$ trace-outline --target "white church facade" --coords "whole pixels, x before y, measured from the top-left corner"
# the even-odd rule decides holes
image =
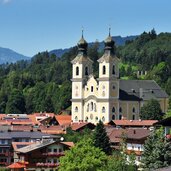
[[[110,35],[105,39],[104,43],[105,43],[104,53],[101,58],[98,59],[99,67],[99,78],[94,78],[93,74],[93,70],[92,66],[93,62],[87,55],[87,49],[88,45],[83,36],[78,43],[78,53],[76,57],[71,61],[72,65],[72,100],[72,122],[90,122],[96,124],[100,120],[106,123],[116,119],[123,119],[123,118],[132,120],[139,119],[139,115],[141,106],[147,101],[152,98],[158,99],[160,103],[163,112],[167,112],[168,96],[158,85],[155,81],[151,80],[119,80],[119,59],[115,56],[114,49],[114,45],[115,43]]]

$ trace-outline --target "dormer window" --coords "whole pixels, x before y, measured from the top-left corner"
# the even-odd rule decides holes
[[[85,75],[88,76],[88,67],[86,65],[85,70]]]
[[[79,67],[77,65],[76,70],[76,74],[78,77],[79,73]]]
[[[102,72],[104,76],[106,73],[106,66],[103,66],[103,72]]]

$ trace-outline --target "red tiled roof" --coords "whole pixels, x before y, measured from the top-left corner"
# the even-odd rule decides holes
[[[62,144],[66,145],[70,147],[73,147],[74,145],[74,143],[72,142],[59,142]]]
[[[127,129],[126,132],[126,138],[129,139],[143,139],[149,136],[150,134],[150,130],[149,129],[145,129],[141,128],[143,129]]]
[[[80,129],[86,126],[94,126],[95,128],[95,125],[91,123],[85,122],[81,122],[77,123],[72,123],[71,125],[71,129],[75,131]]]
[[[112,120],[113,123],[118,126],[151,126],[155,123],[159,121],[156,120]]]
[[[36,142],[12,142],[12,146],[15,152],[18,148],[17,145],[27,145],[25,146],[30,145]]]
[[[14,163],[8,166],[8,168],[12,169],[16,169],[25,168],[26,167],[26,163],[25,162],[21,163],[23,162],[18,162]]]
[[[11,131],[31,131],[33,129],[31,125],[12,125],[11,127]]]
[[[71,115],[56,115],[55,117],[59,124],[60,125],[70,125],[71,123]]]

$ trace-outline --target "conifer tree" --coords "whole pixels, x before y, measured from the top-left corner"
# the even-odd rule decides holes
[[[94,132],[93,137],[94,146],[97,147],[98,147],[108,155],[109,155],[113,152],[112,151],[110,144],[109,138],[107,134],[102,121],[100,120],[96,127]]]
[[[164,137],[163,130],[157,130],[151,135],[149,137],[146,141],[144,147],[144,151],[142,157],[142,167],[146,169],[155,169],[169,166],[170,164],[171,166],[171,145],[169,141]]]

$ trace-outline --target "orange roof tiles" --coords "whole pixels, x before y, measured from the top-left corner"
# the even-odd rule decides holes
[[[71,115],[56,115],[55,117],[59,124],[60,125],[70,125],[71,123]]]
[[[22,163],[16,162],[18,163],[14,163],[8,166],[8,168],[12,169],[16,169],[25,168],[27,166],[23,163]]]
[[[113,123],[118,126],[151,126],[155,123],[159,121],[156,120],[112,120]]]
[[[81,122],[77,123],[72,123],[71,125],[71,129],[75,131],[85,127],[85,126],[89,126],[94,128],[96,126],[94,124],[86,122]]]
[[[70,147],[73,147],[74,145],[74,143],[72,142],[59,142],[62,144],[66,145]]]

